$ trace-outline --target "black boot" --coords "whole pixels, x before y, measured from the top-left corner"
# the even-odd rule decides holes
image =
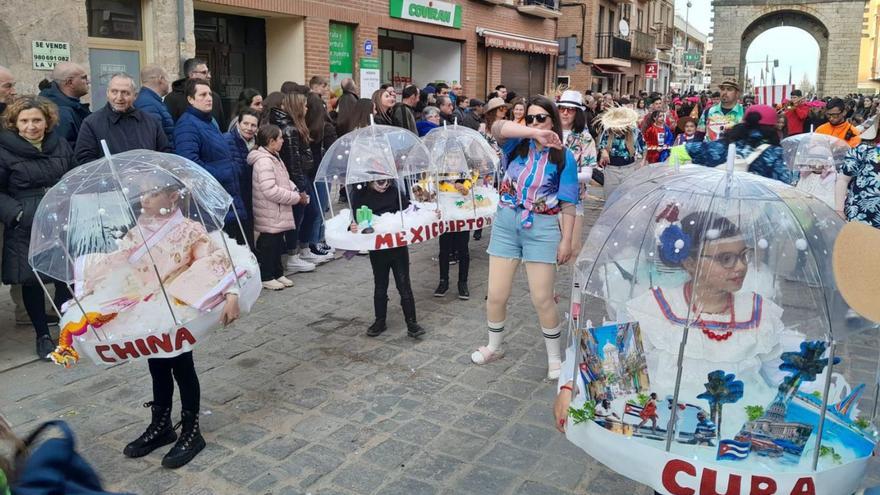
[[[447,279],[441,279],[437,288],[434,292],[434,297],[444,297],[448,290],[449,284]]]
[[[467,284],[467,281],[458,281],[458,298],[462,300],[469,300],[470,296]]]
[[[418,324],[416,317],[415,303],[414,298],[410,297],[401,299],[401,304],[404,314],[407,327],[407,335],[412,338],[416,338],[420,337],[426,333],[425,329]]]
[[[366,332],[367,336],[374,337],[379,335],[387,329],[386,322],[385,318],[377,318],[374,323],[369,326]]]
[[[192,460],[205,447],[206,443],[200,432],[197,412],[182,410],[181,417],[182,428],[180,436],[177,442],[167,454],[163,457],[162,466],[171,469],[175,469],[183,466]]]
[[[171,417],[171,406],[166,407],[154,405],[152,402],[144,403],[144,407],[150,407],[152,418],[151,422],[144,433],[138,438],[126,446],[123,452],[126,457],[133,458],[143,457],[158,448],[165,445],[172,443],[177,440],[177,436],[172,426]]]

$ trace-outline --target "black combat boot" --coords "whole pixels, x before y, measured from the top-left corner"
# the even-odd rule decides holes
[[[144,407],[150,407],[152,418],[151,422],[144,433],[125,447],[123,452],[126,457],[133,458],[143,457],[162,446],[175,442],[177,436],[172,426],[171,417],[171,407],[158,406],[153,404],[153,402],[144,403]]]
[[[183,410],[181,413],[181,419],[182,427],[180,436],[177,442],[167,454],[163,457],[162,466],[171,469],[175,469],[183,466],[192,460],[206,445],[205,441],[200,432],[197,412]]]
[[[435,297],[443,297],[447,293],[449,286],[448,279],[441,279],[438,286],[432,295]]]
[[[386,322],[385,318],[377,318],[374,323],[369,326],[366,332],[367,336],[374,337],[379,335],[387,329]]]

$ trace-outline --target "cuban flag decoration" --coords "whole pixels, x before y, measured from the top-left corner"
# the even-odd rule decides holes
[[[747,458],[750,452],[751,442],[741,442],[727,439],[729,440],[721,440],[718,447],[717,458],[719,460],[741,460]]]

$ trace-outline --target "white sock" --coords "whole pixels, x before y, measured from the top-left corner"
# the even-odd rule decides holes
[[[493,352],[498,350],[501,346],[503,342],[503,334],[505,322],[494,322],[488,321],[488,327],[489,343],[487,347]]]
[[[557,363],[561,362],[561,356],[559,343],[562,326],[561,322],[556,328],[549,329],[542,327],[542,333],[543,335],[547,353],[548,363]]]

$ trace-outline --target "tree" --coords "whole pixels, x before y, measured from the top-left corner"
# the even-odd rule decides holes
[[[815,92],[815,87],[808,77],[807,73],[804,73],[802,78],[798,87],[803,93],[805,95]]]
[[[720,437],[722,421],[722,409],[724,404],[729,404],[737,402],[743,397],[744,385],[742,381],[735,379],[735,374],[727,374],[721,370],[716,370],[708,374],[708,381],[705,385],[706,391],[698,395],[697,398],[707,400],[710,407],[710,414],[717,427],[716,434]]]
[[[827,347],[825,341],[808,341],[800,343],[800,351],[792,352],[785,352],[780,355],[782,362],[779,369],[790,373],[779,387],[779,398],[786,405],[796,393],[803,382],[810,382],[815,380],[817,375],[821,374],[830,361],[823,357]],[[834,358],[834,364],[838,364],[841,358]]]

